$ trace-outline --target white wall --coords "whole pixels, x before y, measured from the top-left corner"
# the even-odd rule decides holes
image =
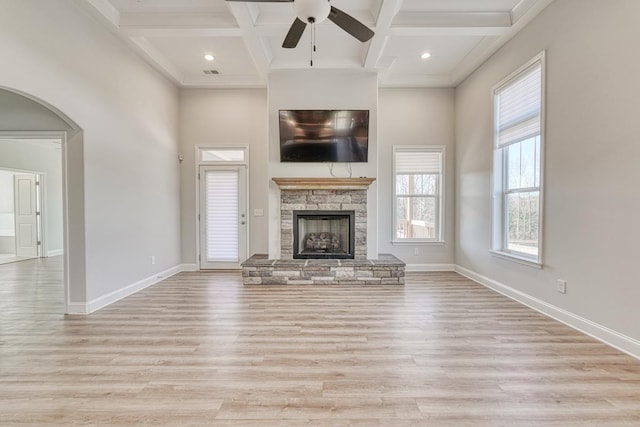
[[[269,128],[269,258],[280,258],[280,195],[278,187],[270,179],[274,177],[331,177],[327,163],[281,163],[279,148],[279,109],[361,109],[370,111],[368,163],[352,163],[353,177],[377,177],[378,147],[378,96],[377,75],[373,73],[356,73],[309,69],[301,71],[285,71],[269,74],[268,124]],[[377,240],[378,221],[376,208],[378,201],[378,185],[375,181],[368,189],[368,211],[367,254],[368,258],[376,258],[378,253]],[[334,175],[341,177],[349,177],[345,164],[335,164]]]
[[[597,0],[563,0],[554,2],[520,33],[499,51],[457,89],[456,107],[457,129],[456,261],[460,266],[515,289],[519,292],[632,338],[640,339],[640,288],[634,266],[637,260],[640,229],[638,225],[640,169],[639,119],[640,103],[640,58],[637,54],[640,29],[636,21],[640,13],[640,3],[636,0],[601,1]],[[545,48],[547,53],[547,102],[543,247],[544,268],[539,270],[493,257],[489,254],[491,221],[490,184],[492,141],[492,86]],[[555,292],[557,277],[569,281],[566,295]]]
[[[45,243],[44,251],[60,254],[63,249],[63,196],[61,146],[53,142],[43,143],[38,141],[24,140],[10,140],[0,139],[0,168],[15,169],[40,173],[44,173],[44,195]]]
[[[0,169],[0,253],[15,253],[15,228],[14,205],[14,173]]]
[[[413,88],[409,89],[379,89],[379,129],[378,142],[379,162],[378,166],[379,216],[378,242],[380,252],[392,253],[408,264],[421,268],[443,268],[452,267],[454,263],[454,199],[455,177],[454,171],[455,159],[455,91],[451,89],[434,89]],[[419,245],[391,244],[394,229],[393,220],[393,145],[434,145],[445,146],[444,229],[444,244],[425,244]],[[417,247],[418,255],[413,254]]]
[[[15,236],[14,206],[14,172],[4,170],[0,170],[0,236]]]
[[[0,76],[0,86],[27,93],[55,107],[73,119],[83,130],[84,143],[68,154],[72,177],[81,181],[70,180],[82,191],[85,206],[70,206],[70,211],[83,210],[86,251],[86,295],[70,295],[80,303],[99,299],[180,263],[178,149],[178,91],[174,86],[145,63],[90,14],[82,3],[63,0],[4,0],[0,5],[0,55],[3,64]],[[157,264],[151,265],[150,258],[154,254]],[[81,178],[75,175],[84,167]],[[72,232],[76,224],[70,221]]]
[[[249,146],[249,204],[248,211],[250,238],[249,255],[267,252],[268,233],[266,216],[268,205],[267,191],[268,187],[267,160],[268,156],[267,123],[267,91],[263,89],[237,89],[219,90],[190,89],[181,91],[180,100],[180,151],[185,157],[180,167],[181,185],[181,215],[182,257],[183,263],[192,264],[196,263],[196,146],[200,145],[221,146]],[[254,209],[263,209],[265,215],[261,217],[253,215]]]

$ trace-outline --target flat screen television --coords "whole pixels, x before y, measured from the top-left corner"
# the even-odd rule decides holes
[[[368,162],[368,144],[369,110],[279,110],[280,156],[281,162]]]

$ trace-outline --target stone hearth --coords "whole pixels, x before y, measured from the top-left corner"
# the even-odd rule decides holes
[[[381,254],[378,260],[347,260],[329,259],[325,260],[307,259],[276,260],[268,258],[266,254],[256,254],[243,263],[243,284],[248,285],[388,285],[404,285],[405,264],[391,254]]]

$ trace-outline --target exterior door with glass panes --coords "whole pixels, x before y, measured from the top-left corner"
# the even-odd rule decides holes
[[[200,204],[199,220],[200,240],[200,248],[199,261],[200,269],[241,269],[240,263],[247,259],[247,237],[246,168],[245,164],[232,166],[200,166],[199,170]]]

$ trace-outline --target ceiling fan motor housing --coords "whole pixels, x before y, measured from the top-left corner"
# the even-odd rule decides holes
[[[325,20],[329,15],[331,8],[329,0],[295,0],[293,6],[297,17],[304,22],[313,23],[319,23]]]

